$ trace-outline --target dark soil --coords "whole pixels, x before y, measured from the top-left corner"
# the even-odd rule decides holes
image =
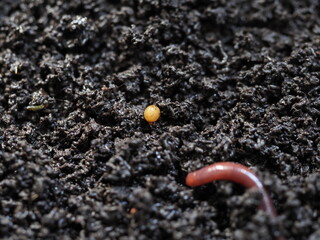
[[[273,239],[282,234],[288,239],[320,239],[320,1],[234,0],[211,1],[207,0],[75,0],[71,1],[53,0],[0,0],[0,239],[17,239],[122,239]],[[279,216],[274,220],[258,208],[260,195],[255,191],[246,189],[234,183],[222,181],[192,189],[185,185],[185,177],[187,173],[219,161],[232,161],[241,163],[254,169],[269,191]],[[152,126],[143,119],[143,110],[150,104],[159,105],[162,117]]]

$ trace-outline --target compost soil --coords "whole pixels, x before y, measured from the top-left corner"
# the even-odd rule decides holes
[[[320,239],[320,51],[320,7],[318,0],[292,1],[262,0],[251,1],[225,0],[124,0],[120,1],[90,0],[63,1],[59,0],[1,0],[0,11],[0,239],[123,239],[274,239],[281,235],[289,239]],[[186,173],[219,161],[234,161],[252,168],[261,179],[268,190],[278,212],[277,218],[271,218],[258,208],[261,194],[230,182],[222,181],[192,189],[185,184]],[[155,103],[161,110],[161,118],[150,126],[143,118],[144,108]]]

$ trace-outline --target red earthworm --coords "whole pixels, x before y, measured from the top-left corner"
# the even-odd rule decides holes
[[[262,209],[272,216],[276,216],[276,212],[271,200],[268,194],[264,188],[262,183],[254,173],[248,168],[240,164],[232,162],[219,162],[200,169],[196,171],[189,173],[186,178],[186,184],[191,187],[198,186],[209,183],[213,181],[220,180],[229,180],[240,184],[246,187],[251,188],[257,188],[261,191],[262,195]]]
[[[235,182],[240,184],[248,188],[258,188],[262,195],[262,203],[261,208],[271,216],[274,217],[276,216],[276,212],[268,193],[267,192],[262,183],[253,171],[246,167],[240,164],[232,162],[219,162],[200,169],[196,171],[189,173],[186,178],[186,184],[191,187],[199,186],[205,184],[218,180],[227,180]],[[282,236],[277,239],[280,240],[285,240]]]

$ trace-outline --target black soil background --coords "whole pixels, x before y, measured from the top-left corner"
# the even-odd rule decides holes
[[[215,239],[273,239],[282,234],[288,239],[320,239],[320,29],[320,6],[317,0],[294,1],[264,0],[216,0],[125,0],[121,1],[89,0],[62,1],[58,0],[0,0],[0,239]],[[235,161],[252,168],[259,176],[269,191],[279,216],[273,220],[258,208],[260,194],[230,182],[222,181],[191,189],[185,185],[185,176],[189,172],[219,161]],[[143,119],[143,110],[150,104],[157,104],[161,110],[161,119],[151,126]]]

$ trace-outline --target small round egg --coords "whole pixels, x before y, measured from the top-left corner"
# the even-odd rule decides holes
[[[160,115],[160,111],[159,107],[158,107],[155,105],[150,105],[145,109],[144,113],[144,117],[147,122],[151,124],[159,119]]]

